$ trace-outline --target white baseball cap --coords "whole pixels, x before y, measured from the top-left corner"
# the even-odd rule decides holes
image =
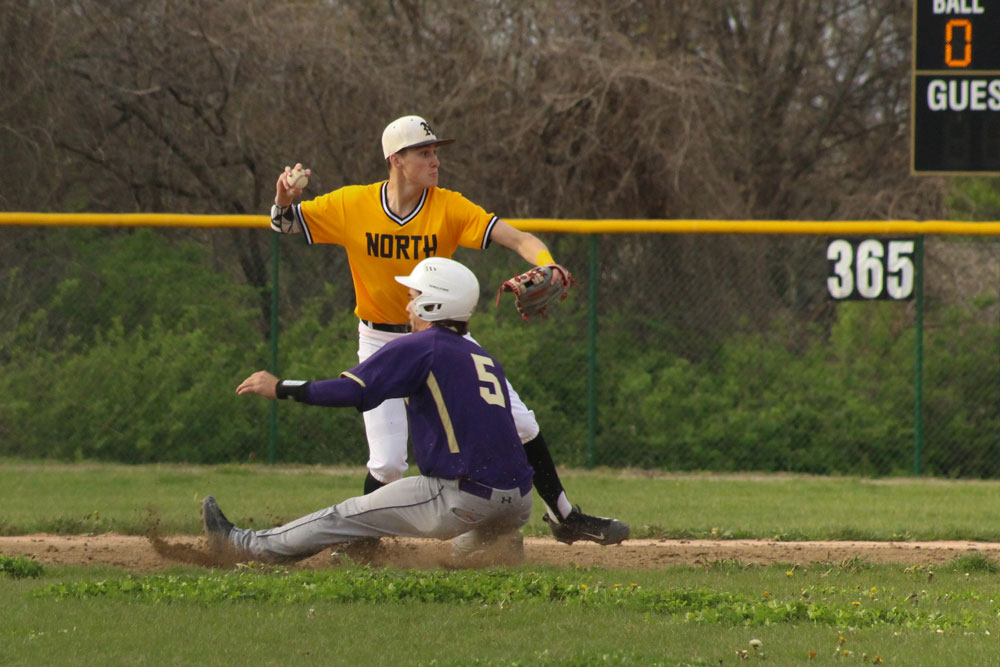
[[[408,276],[395,276],[396,281],[420,293],[413,301],[414,312],[422,319],[429,322],[445,320],[468,321],[475,309],[479,298],[479,283],[473,272],[461,263],[447,258],[439,257],[429,257],[419,262]]]
[[[430,145],[441,145],[453,143],[454,139],[439,139],[426,121],[422,117],[410,115],[399,118],[390,123],[385,129],[382,136],[382,145],[385,160],[391,155],[407,148]]]

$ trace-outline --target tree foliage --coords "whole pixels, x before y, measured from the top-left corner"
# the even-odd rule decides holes
[[[10,210],[266,213],[280,168],[300,160],[314,169],[309,197],[343,185],[385,177],[378,140],[385,123],[401,114],[418,113],[459,143],[443,152],[443,182],[503,217],[607,218],[862,219],[936,217],[942,210],[941,182],[909,176],[907,139],[911,9],[897,0],[548,1],[341,0],[333,2],[276,2],[221,0],[206,5],[105,0],[0,0],[4,40],[1,145],[9,159],[0,166],[0,206]],[[765,310],[801,307],[800,288],[817,276],[798,267],[817,244],[792,240],[769,248],[745,239],[721,238],[709,245],[661,235],[605,251],[601,281],[627,290],[631,282],[612,267],[631,264],[651,292],[638,298],[669,301],[681,280],[710,266],[741,279],[675,305],[687,312],[682,325],[704,332],[749,288]],[[227,265],[240,268],[246,283],[266,285],[266,253],[259,236],[240,230],[215,243]],[[315,253],[288,268],[330,276],[345,276],[347,265],[340,253]],[[580,244],[568,239],[560,245],[560,260],[573,267],[585,260]]]
[[[81,0],[73,2],[3,0],[3,138],[9,159],[4,166],[4,208],[245,213],[265,210],[279,168],[298,159],[315,168],[314,192],[379,178],[383,172],[377,140],[388,119],[417,112],[460,142],[445,158],[449,184],[507,217],[816,219],[917,217],[938,211],[940,190],[908,175],[907,144],[910,7],[899,0],[723,0],[668,2],[662,0],[445,3],[419,0],[351,0],[293,3],[232,0],[195,4]],[[26,172],[49,185],[43,193],[12,175]]]
[[[973,219],[990,186],[973,184],[946,202],[944,181],[910,176],[908,150],[911,5],[899,0],[472,0],[456,3],[427,0],[219,0],[209,3],[129,2],[122,0],[0,0],[0,151],[0,208],[7,210],[266,214],[279,170],[300,161],[315,171],[306,196],[386,177],[378,139],[385,124],[399,115],[419,113],[457,144],[442,149],[442,183],[505,218],[923,219],[944,217],[949,204]],[[872,332],[873,322],[815,297],[823,279],[821,238],[636,234],[601,238],[592,275],[589,238],[547,238],[559,260],[596,286],[606,396],[602,438],[641,444],[617,464],[724,467],[745,465],[760,441],[773,443],[764,465],[776,469],[838,468],[802,443],[829,453],[841,445],[857,469],[892,473],[892,464],[866,461],[864,453],[874,439],[899,454],[910,436],[904,414],[906,377],[872,371],[872,359],[901,358],[908,344],[899,328]],[[216,393],[261,363],[270,310],[267,231],[255,230],[163,232],[22,230],[0,245],[0,363],[9,371],[0,408],[0,434],[13,454],[59,446],[58,454],[151,460],[164,442],[179,459],[229,461],[260,451],[249,432],[260,408]],[[281,241],[283,364],[302,375],[343,369],[353,358],[353,300],[343,251]],[[564,386],[581,378],[586,302],[581,298],[560,310],[562,333],[575,326],[559,365],[538,369],[545,340],[495,316],[476,334],[523,378],[515,384],[566,443],[553,446],[567,462],[579,462],[585,396]],[[282,423],[307,461],[352,456],[361,429],[347,414],[315,416],[333,436],[316,441],[287,410]],[[949,266],[951,277],[928,290],[947,304],[988,293],[989,283],[969,274],[983,254],[939,243],[928,250],[928,267]],[[940,417],[969,440],[997,419],[970,406],[971,384],[940,395]],[[489,286],[514,273],[517,259],[494,252],[462,256]],[[995,303],[938,310],[966,337],[995,314]],[[953,350],[970,377],[990,383],[989,351]],[[830,430],[831,401],[855,430],[847,443]],[[106,383],[109,367],[116,375],[89,403],[70,382]],[[116,442],[69,445],[112,423]],[[19,384],[45,377],[61,368],[57,391]],[[30,436],[21,429],[34,411],[46,428]],[[130,431],[128,418],[157,426]],[[935,470],[965,475],[943,460]],[[841,349],[848,339],[868,356]],[[872,395],[851,393],[869,383]],[[151,394],[147,378],[161,379]]]

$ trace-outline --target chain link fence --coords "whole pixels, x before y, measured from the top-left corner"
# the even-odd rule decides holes
[[[496,286],[525,266],[503,247],[457,253],[479,276],[483,292],[472,335],[503,362],[511,382],[537,416],[557,464],[690,471],[781,471],[823,474],[1000,477],[1000,246],[993,237],[932,235],[924,238],[846,237],[797,234],[541,234],[582,285],[546,319],[524,323],[506,295],[495,308]],[[305,379],[331,377],[357,363],[357,323],[346,256],[338,246],[306,246],[300,237],[275,238],[268,229],[7,227],[0,257],[0,456],[74,460],[236,462],[249,460],[362,465],[368,456],[360,414],[234,395],[243,377],[276,361],[280,375]],[[271,274],[279,266],[278,291],[272,295]],[[273,324],[278,325],[277,347],[270,341]]]

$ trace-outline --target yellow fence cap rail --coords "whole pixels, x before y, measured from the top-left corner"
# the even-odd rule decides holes
[[[505,219],[508,223],[523,231],[587,234],[645,233],[700,234],[801,234],[824,235],[918,235],[922,234],[983,235],[1000,235],[1000,222],[961,222],[937,220],[919,221],[915,220],[819,221],[777,220],[619,219]],[[47,226],[149,226],[172,227],[269,227],[268,215],[222,215],[155,213],[68,213],[0,212],[0,225]]]

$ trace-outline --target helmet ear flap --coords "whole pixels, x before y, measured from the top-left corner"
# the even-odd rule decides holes
[[[447,258],[433,257],[422,260],[416,265],[409,276],[395,276],[396,281],[420,293],[412,302],[413,313],[427,321],[453,320],[468,321],[477,303],[479,296],[479,284],[474,274],[464,265]]]
[[[415,300],[414,304],[421,318],[429,321],[433,321],[435,313],[441,310],[442,304],[420,296]]]

